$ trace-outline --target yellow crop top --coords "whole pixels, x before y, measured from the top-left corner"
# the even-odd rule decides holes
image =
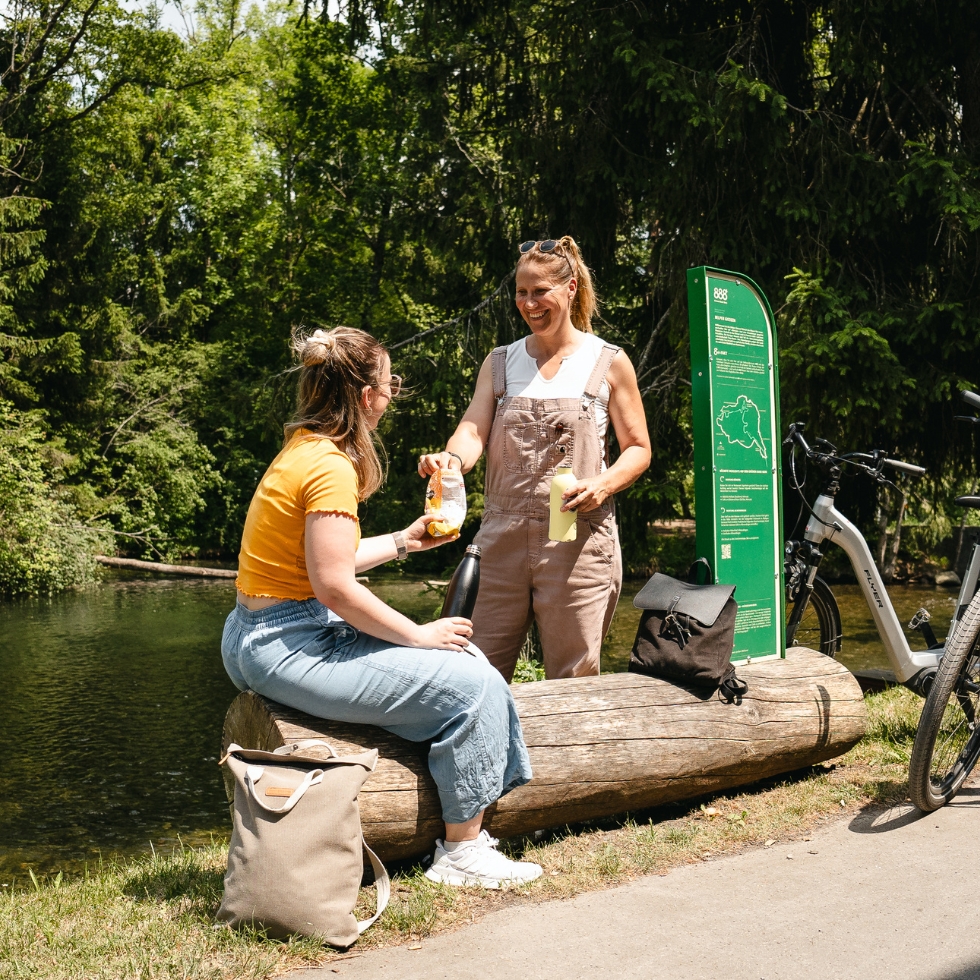
[[[351,460],[332,441],[302,429],[293,435],[270,465],[257,487],[247,514],[239,558],[238,589],[246,595],[299,600],[313,597],[305,560],[305,523],[307,515],[314,512],[326,512],[345,515],[357,522],[358,490],[357,477]],[[357,543],[360,539],[360,528],[357,524]]]

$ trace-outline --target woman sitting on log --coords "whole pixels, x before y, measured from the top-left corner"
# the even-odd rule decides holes
[[[235,685],[323,719],[379,726],[411,741],[431,741],[427,762],[439,793],[446,832],[426,876],[447,884],[492,887],[531,880],[542,874],[538,865],[511,861],[495,849],[496,841],[481,829],[483,810],[505,793],[530,781],[531,768],[512,694],[498,672],[470,644],[472,622],[458,616],[418,625],[391,608],[355,580],[356,573],[444,542],[426,533],[435,515],[423,516],[403,531],[361,540],[356,508],[380,486],[384,474],[372,439],[379,420],[401,386],[383,346],[362,330],[340,327],[294,338],[293,346],[301,361],[296,419],[285,428],[285,444],[259,483],[247,515],[240,554],[237,605],[227,618],[222,641],[223,662]]]

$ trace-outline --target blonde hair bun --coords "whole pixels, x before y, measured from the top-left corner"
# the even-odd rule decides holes
[[[313,366],[324,363],[329,359],[336,349],[336,339],[331,332],[318,328],[308,335],[297,334],[293,339],[291,346],[304,366]]]
[[[383,345],[365,331],[339,325],[328,330],[318,328],[309,332],[302,328],[293,328],[291,347],[300,362],[296,414],[284,428],[287,441],[295,431],[306,430],[333,441],[350,459],[357,474],[359,499],[364,500],[377,490],[384,478],[384,469],[375,444],[375,435],[361,403],[364,388],[377,388],[380,370],[387,354]]]

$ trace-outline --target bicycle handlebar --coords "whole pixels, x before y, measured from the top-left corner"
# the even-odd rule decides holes
[[[962,401],[969,405],[975,409],[980,409],[980,396],[970,391],[962,390],[960,394]]]
[[[927,471],[925,468],[894,459],[884,458],[884,464],[896,470],[918,476],[924,476]]]
[[[899,460],[884,457],[883,451],[877,449],[873,454],[851,453],[838,456],[836,448],[820,439],[814,441],[822,446],[816,451],[809,446],[803,435],[805,425],[801,423],[791,423],[783,445],[787,446],[798,445],[804,452],[808,458],[821,459],[840,464],[850,464],[880,480],[882,466],[886,465],[895,470],[915,476],[923,476],[928,472],[925,468]],[[821,451],[825,445],[831,452]]]
[[[783,441],[783,446],[789,446],[795,443],[799,445],[807,455],[811,454],[811,450],[802,434],[805,427],[804,423],[795,423],[790,424],[788,433],[786,437]]]

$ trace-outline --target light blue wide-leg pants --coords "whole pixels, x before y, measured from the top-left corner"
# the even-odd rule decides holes
[[[516,707],[507,683],[485,659],[462,652],[396,647],[351,627],[315,599],[284,601],[266,609],[251,612],[239,603],[227,618],[222,639],[222,656],[227,672],[239,690],[251,690],[290,707],[324,719],[378,726],[413,742],[431,741],[428,763],[441,800],[443,819],[449,823],[465,823],[507,792],[530,781],[532,773]]]

